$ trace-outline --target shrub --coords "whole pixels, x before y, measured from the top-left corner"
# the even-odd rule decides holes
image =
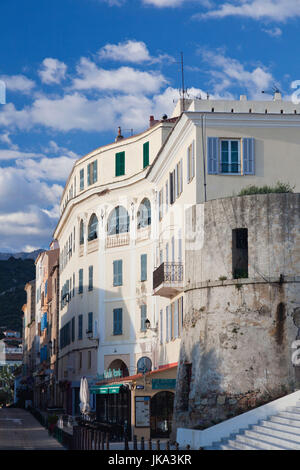
[[[238,196],[252,195],[257,194],[279,193],[293,193],[295,187],[291,187],[289,183],[283,183],[278,181],[275,186],[271,187],[266,185],[260,187],[252,185],[248,186],[241,190],[238,194]]]

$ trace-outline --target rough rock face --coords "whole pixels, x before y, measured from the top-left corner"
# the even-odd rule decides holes
[[[299,385],[299,369],[291,362],[298,331],[294,321],[299,312],[300,302],[300,194],[269,194],[263,195],[238,197],[216,200],[190,208],[187,213],[186,222],[190,235],[185,258],[187,283],[186,288],[184,330],[182,337],[174,413],[173,436],[178,426],[203,429],[291,392]],[[236,229],[246,229],[247,240],[241,238],[236,242]],[[235,271],[241,273],[243,278],[233,279]],[[248,267],[245,263],[246,255]]]

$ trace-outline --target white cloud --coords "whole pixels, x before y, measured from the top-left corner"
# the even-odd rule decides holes
[[[263,29],[264,32],[270,36],[276,38],[280,37],[282,34],[282,30],[280,28],[276,27],[272,29]]]
[[[35,86],[35,82],[32,80],[23,75],[15,75],[11,76],[5,75],[1,75],[0,80],[4,81],[5,84],[8,91],[9,90],[15,92],[20,92],[26,94],[30,93]]]
[[[194,17],[203,18],[222,18],[232,16],[246,17],[258,20],[264,20],[266,19],[281,22],[300,16],[300,4],[299,0],[236,0],[234,1],[230,1],[222,4],[216,9],[211,10],[203,14],[194,15]]]
[[[0,160],[11,160],[31,158],[38,158],[42,156],[42,154],[35,153],[29,152],[23,152],[18,150],[6,149],[0,149]]]
[[[26,172],[27,178],[34,179],[38,179],[50,181],[60,181],[63,183],[66,181],[76,159],[64,156],[51,158],[44,157],[37,161],[32,159],[19,160],[15,163],[18,168],[23,168]]]
[[[251,99],[262,99],[262,90],[267,90],[275,81],[271,73],[262,66],[255,66],[252,71],[246,70],[244,65],[237,60],[226,56],[221,52],[214,52],[202,49],[198,51],[202,56],[203,60],[208,63],[210,68],[211,82],[213,86],[213,92],[219,96],[227,92],[230,92],[232,88],[237,87],[247,91],[247,93]]]
[[[9,132],[5,132],[2,134],[0,134],[0,141],[5,144],[12,150],[17,150],[19,149],[18,145],[13,143],[10,137],[10,133]]]
[[[66,64],[62,62],[57,59],[51,58],[45,58],[42,63],[42,67],[38,72],[42,82],[46,84],[57,84],[61,83],[61,81],[65,79],[67,68]]]
[[[126,41],[117,44],[107,44],[100,49],[98,53],[99,58],[105,60],[110,60],[119,62],[134,63],[138,64],[139,63],[147,62],[152,64],[156,63],[165,62],[174,62],[174,58],[167,54],[161,54],[156,57],[151,56],[145,43],[141,41],[131,40]]]
[[[127,1],[125,0],[100,0],[100,2],[102,2],[106,3],[110,6],[121,6]]]
[[[87,58],[81,58],[79,65],[77,67],[77,72],[79,76],[73,80],[73,89],[78,90],[88,90],[111,91],[115,91],[127,93],[153,93],[157,91],[166,83],[166,79],[158,72],[153,71],[147,72],[141,71],[130,67],[124,66],[117,69],[113,69],[107,70],[102,68],[98,68],[96,64]]]

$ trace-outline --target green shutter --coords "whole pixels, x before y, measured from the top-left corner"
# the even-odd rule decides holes
[[[147,167],[149,164],[149,142],[147,142],[143,144],[143,168]]]
[[[125,152],[120,152],[115,155],[115,176],[120,176],[125,174]]]

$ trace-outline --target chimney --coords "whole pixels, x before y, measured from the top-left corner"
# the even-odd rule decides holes
[[[151,115],[149,121],[149,127],[152,127],[153,126],[155,122],[154,117],[155,116]]]
[[[280,92],[276,91],[274,94],[274,101],[280,101],[282,100],[282,96]]]
[[[240,101],[247,101],[247,96],[245,95],[240,95]]]
[[[118,127],[118,134],[115,140],[115,142],[119,142],[118,141],[123,139],[123,136],[121,134],[121,127]]]

